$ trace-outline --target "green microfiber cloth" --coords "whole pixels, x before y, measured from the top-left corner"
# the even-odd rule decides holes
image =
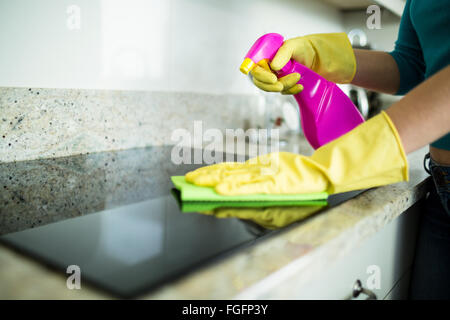
[[[190,183],[186,182],[184,176],[172,176],[171,179],[176,188],[181,192],[180,197],[183,203],[182,207],[182,211],[189,211],[212,210],[219,207],[258,207],[281,206],[323,206],[327,205],[328,194],[325,192],[302,194],[257,194],[233,196],[227,196],[221,195],[215,192],[214,188],[197,186]]]

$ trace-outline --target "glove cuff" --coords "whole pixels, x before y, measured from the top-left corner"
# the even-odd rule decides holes
[[[327,177],[329,181],[328,194],[371,188],[408,180],[408,163],[398,132],[387,114],[382,112],[344,135],[317,149],[311,157],[318,167]]]
[[[404,162],[405,165],[403,171],[403,177],[404,181],[409,181],[409,168],[406,154],[399,134],[395,126],[392,121],[388,115],[385,111],[382,111],[381,113],[390,127],[395,138],[399,149],[399,153]]]

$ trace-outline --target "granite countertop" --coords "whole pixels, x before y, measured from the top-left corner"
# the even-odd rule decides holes
[[[315,215],[302,222],[296,223],[258,243],[247,247],[221,261],[200,269],[176,281],[167,284],[140,298],[159,299],[225,299],[229,298],[260,299],[282,298],[290,295],[288,285],[280,292],[280,284],[289,283],[295,274],[296,285],[306,282],[313,275],[321,272],[331,262],[345,256],[360,243],[378,231],[388,223],[425,196],[428,182],[427,175],[422,168],[422,159],[427,149],[422,149],[408,156],[410,167],[410,181],[369,190],[335,207]],[[170,147],[152,147],[146,148],[96,153],[50,159],[42,159],[0,164],[0,235],[99,211],[157,196],[161,185],[171,183],[155,173],[155,168],[173,174],[182,173],[184,168],[162,161],[170,156]],[[38,262],[0,244],[0,299],[103,299],[112,297],[83,282],[82,290],[67,290],[65,275],[48,268]]]

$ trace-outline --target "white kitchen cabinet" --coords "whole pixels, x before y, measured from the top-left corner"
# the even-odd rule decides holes
[[[364,9],[373,4],[373,1],[369,0],[349,0],[345,1],[337,0],[321,0],[324,2],[340,9],[345,10]]]
[[[376,0],[372,1],[368,0],[348,0],[344,1],[338,0],[321,0],[324,2],[338,8],[342,10],[347,10],[366,9],[369,5],[377,4],[387,9],[397,15],[401,17],[406,0]]]
[[[355,282],[358,278],[364,287],[369,289],[376,294],[377,299],[406,299],[409,286],[410,271],[413,261],[421,202],[419,202],[388,224],[375,234],[366,240],[359,246],[345,257],[332,264],[325,273],[311,280],[297,291],[300,294],[293,299],[346,299],[351,298],[352,289]],[[366,295],[360,294],[358,299],[367,299]],[[377,286],[376,276],[379,276],[379,286]]]

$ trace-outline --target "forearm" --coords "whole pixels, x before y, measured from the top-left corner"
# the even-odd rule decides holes
[[[387,112],[398,131],[404,148],[406,153],[416,150],[432,142],[446,134],[450,131],[450,65],[412,90],[399,101],[391,106],[386,112]]]
[[[396,63],[393,57],[389,54],[385,52],[358,49],[354,49],[356,61],[356,72],[352,82],[352,84],[372,90],[392,94],[396,93],[399,87],[400,79],[399,71]]]

